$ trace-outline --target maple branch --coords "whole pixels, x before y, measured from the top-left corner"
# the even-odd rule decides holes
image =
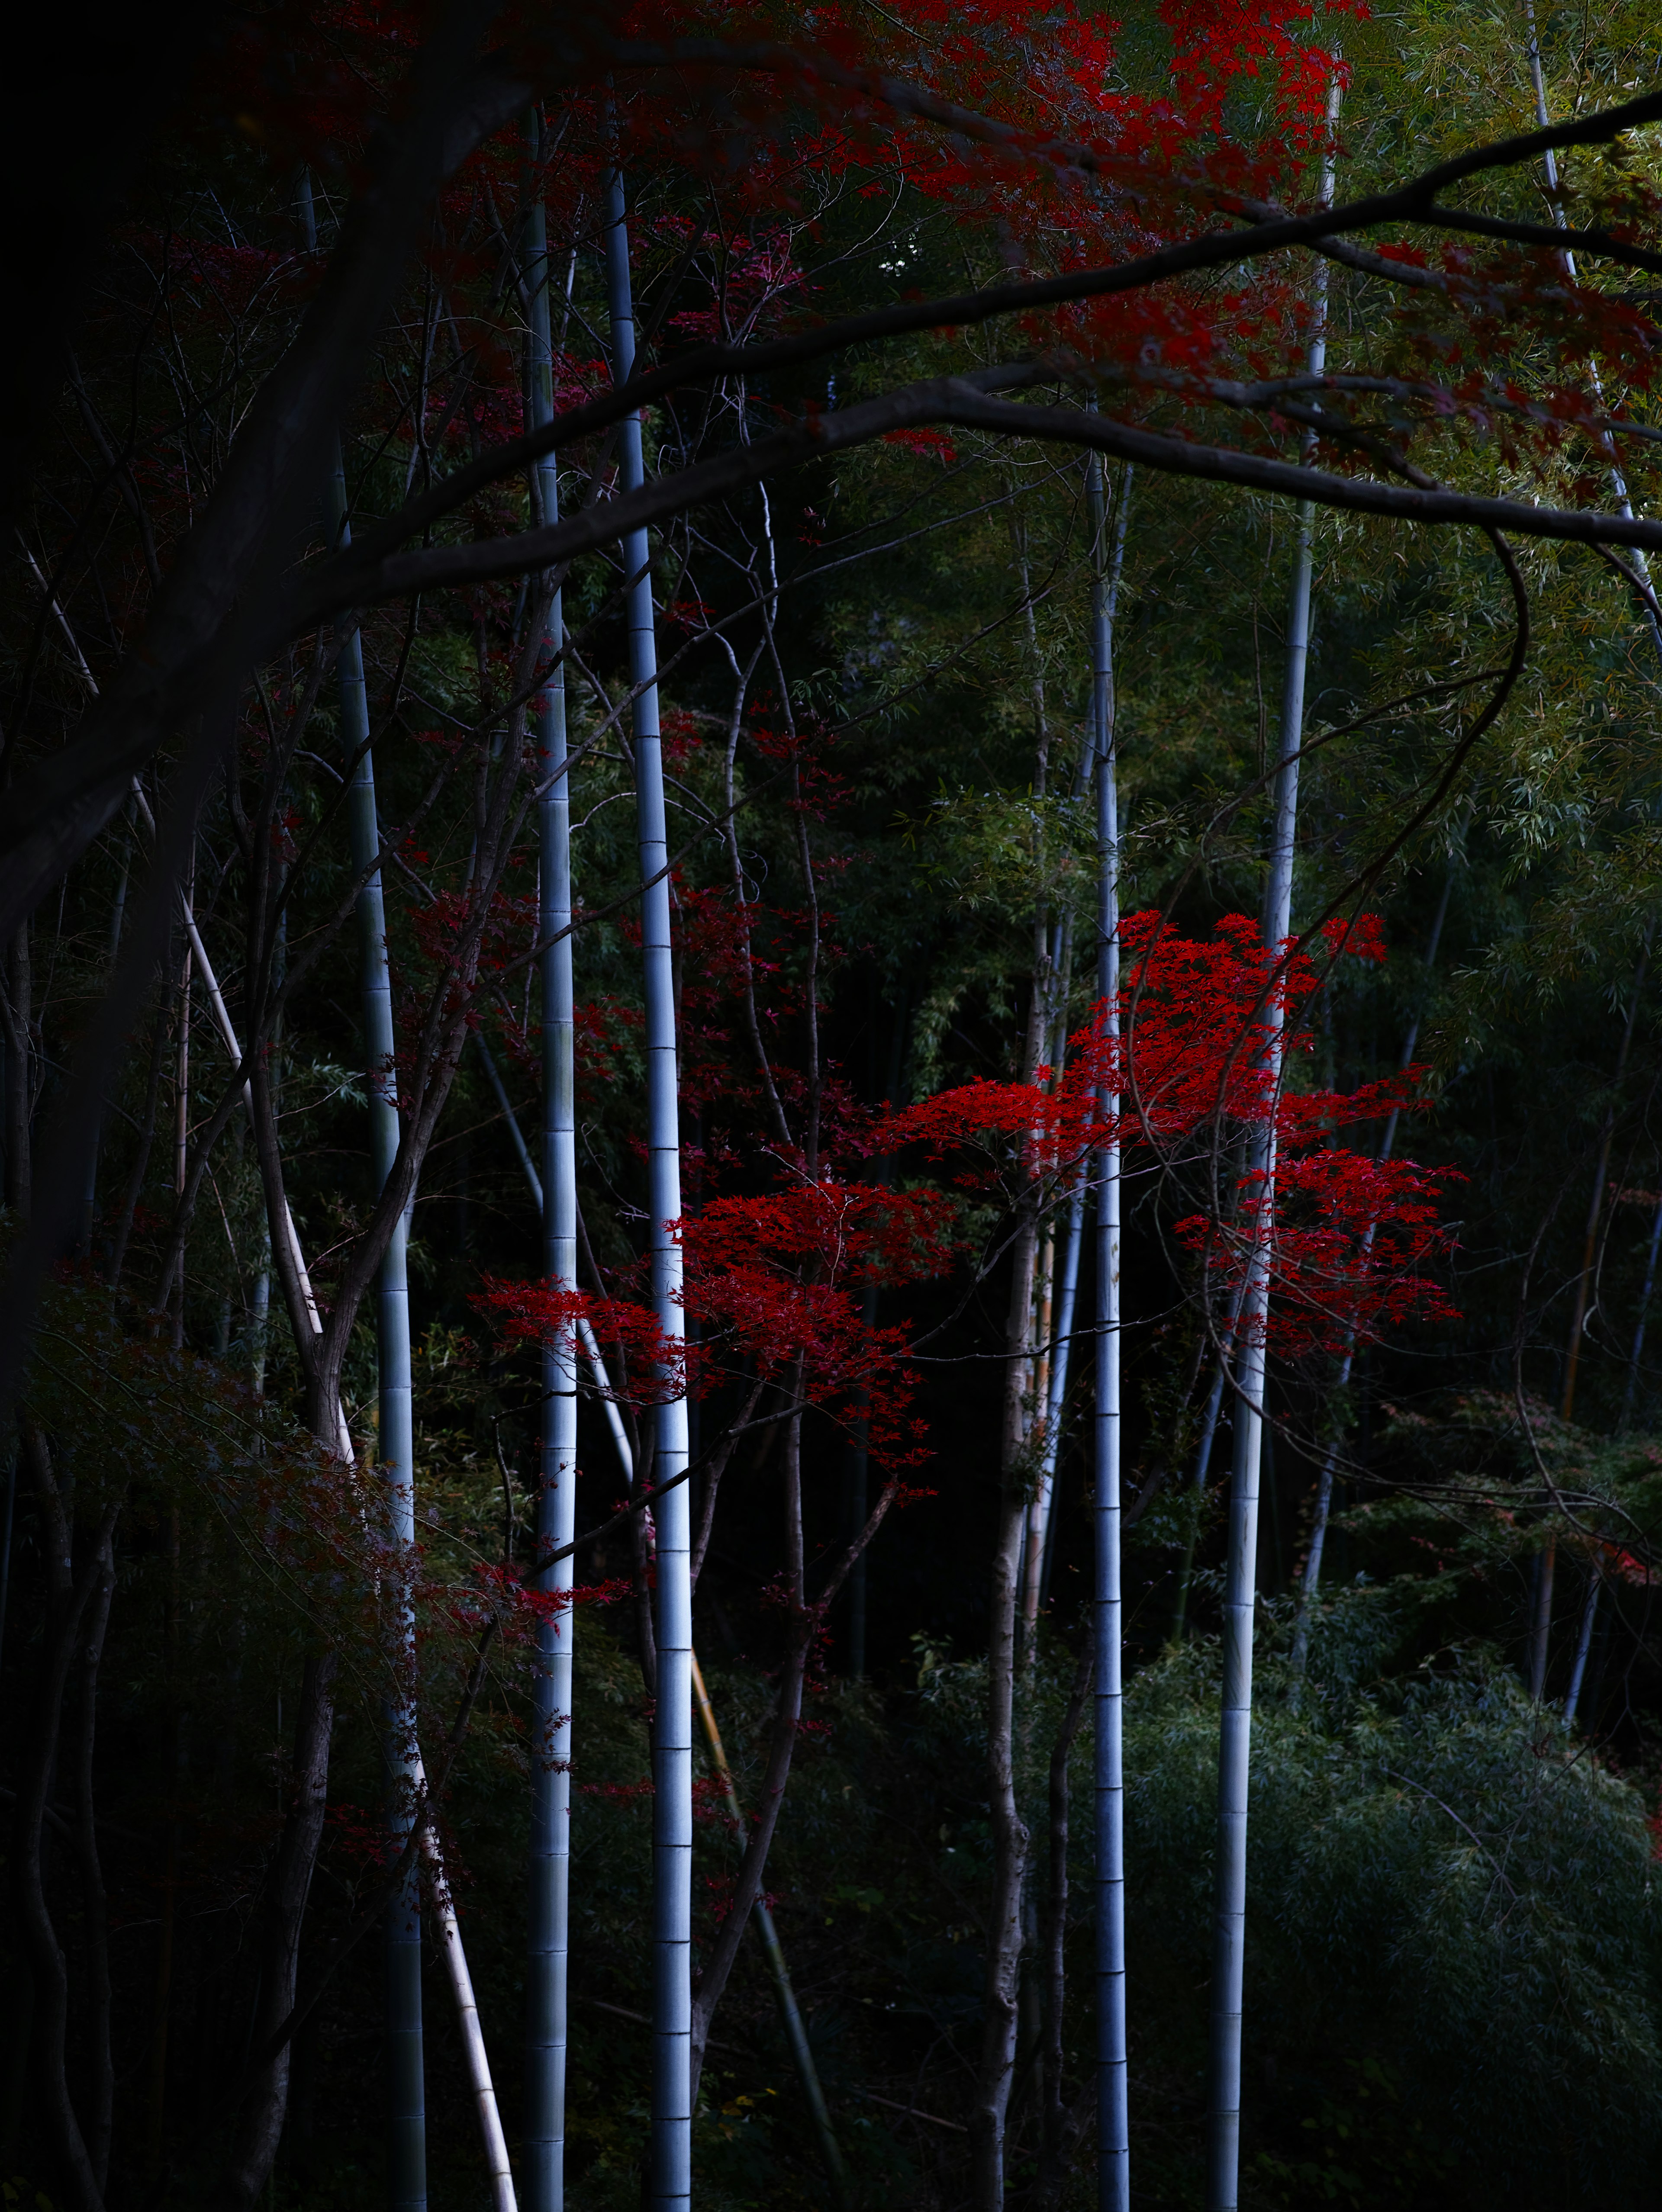
[[[826,322],[761,344],[709,344],[695,348],[458,469],[389,520],[366,531],[337,564],[374,562],[501,478],[551,452],[602,430],[674,389],[733,375],[752,378],[877,340],[986,322],[1012,314],[1143,289],[1177,276],[1305,245],[1392,281],[1446,290],[1447,277],[1351,246],[1339,234],[1403,222],[1458,229],[1476,228],[1488,218],[1437,205],[1435,195],[1445,185],[1482,170],[1529,161],[1549,147],[1603,141],[1662,114],[1662,95],[1654,94],[1568,125],[1492,143],[1423,173],[1402,186],[1297,216],[1277,205],[1232,198],[1228,204],[1257,218],[1249,230],[1215,231],[1116,264],[886,307]],[[1537,242],[1561,252],[1566,246],[1662,271],[1662,258],[1599,230],[1570,234],[1541,226]],[[918,94],[912,112],[929,113],[965,134],[1014,144],[1021,136]],[[1110,166],[1077,148],[1068,149],[1064,165],[1097,170]],[[910,89],[886,80],[896,106],[912,98]],[[770,65],[740,60],[733,49],[730,67]]]
[[[784,368],[880,337],[986,321],[1036,307],[1137,290],[1177,276],[1333,240],[1346,231],[1403,222],[1458,227],[1466,214],[1439,206],[1438,192],[1469,176],[1531,160],[1549,148],[1602,143],[1662,115],[1662,94],[1652,94],[1575,122],[1475,148],[1399,186],[1343,205],[1217,231],[1109,267],[875,310],[761,345],[702,347],[478,458],[303,578],[297,589],[234,594],[264,547],[283,542],[306,469],[297,465],[338,410],[336,404],[408,247],[410,219],[402,207],[388,228],[392,169],[355,214],[301,337],[256,405],[260,424],[246,430],[145,638],[111,694],[85,718],[70,744],[23,779],[0,830],[0,854],[9,861],[0,933],[11,927],[99,829],[168,726],[188,716],[216,676],[223,681],[322,616],[411,588],[393,550],[491,483],[548,452],[607,427],[678,386]],[[1281,465],[1230,456],[1214,465],[1175,462],[1159,443],[1141,451],[1148,465],[1420,520],[1459,520],[1587,541],[1662,545],[1647,526],[1611,518],[1555,520],[1555,513],[1503,501],[1433,514],[1415,504],[1391,506],[1377,487],[1361,496],[1336,495],[1312,477],[1295,488],[1274,472]],[[764,468],[705,464],[606,507],[612,535],[851,442],[823,418],[748,451]],[[527,532],[496,566],[454,566],[447,550],[426,555],[434,582],[467,582],[560,561],[605,542],[589,533]],[[456,149],[458,110],[482,133],[507,97],[487,76],[472,82],[416,155],[417,201]],[[882,79],[883,99],[985,143],[1025,147],[1021,135]],[[786,49],[627,49],[629,59],[802,70]],[[1578,234],[1583,251],[1659,268],[1662,258],[1601,232]],[[1113,166],[1083,149],[1056,149],[1045,156],[1096,173]],[[903,406],[885,428],[954,419]],[[383,241],[391,247],[369,282],[366,269]],[[1544,232],[1559,252],[1572,234]],[[1131,455],[1124,441],[1101,448]]]
[[[830,415],[818,415],[752,445],[739,447],[555,526],[491,539],[388,555],[345,574],[334,568],[313,572],[307,596],[295,610],[292,627],[307,629],[350,603],[364,605],[410,592],[483,583],[563,562],[613,542],[625,531],[660,523],[689,506],[726,496],[765,476],[870,444],[896,428],[947,424],[1095,449],[1168,473],[1234,484],[1385,519],[1426,524],[1501,528],[1519,535],[1593,544],[1621,544],[1662,552],[1662,523],[1635,516],[1535,506],[1518,500],[1343,477],[1260,455],[1143,428],[1081,408],[1014,403],[995,394],[1055,377],[1053,367],[1029,362],[968,376],[932,379]]]
[[[413,235],[414,213],[438,177],[512,108],[518,92],[485,68],[443,84],[478,21],[462,7],[421,59],[433,100],[355,210],[300,337],[265,387],[137,651],[63,750],[32,769],[14,790],[0,837],[6,867],[0,924],[3,935],[96,833],[168,728],[189,719],[209,692],[326,615],[429,584],[465,583],[553,564],[776,469],[799,465],[896,428],[971,417],[930,410],[918,387],[835,417],[819,417],[734,456],[700,465],[554,530],[399,558],[393,549],[479,491],[548,452],[604,428],[678,386],[784,368],[878,338],[989,320],[1044,306],[1138,290],[1178,276],[1336,240],[1347,231],[1403,222],[1458,228],[1468,216],[1438,202],[1449,185],[1569,145],[1601,143],[1662,116],[1662,93],[1651,94],[1574,122],[1472,148],[1397,187],[1347,204],[1204,234],[1110,267],[874,310],[758,346],[702,347],[480,457],[284,590],[253,588],[253,571],[292,537],[314,471],[309,464],[386,305]],[[1417,521],[1463,521],[1533,535],[1662,548],[1656,525],[1442,494],[1420,497],[1099,423],[1096,436],[1067,435],[1160,468]],[[618,45],[616,58],[642,67],[684,63],[818,74],[978,140],[1101,174],[1116,162],[1089,149],[1037,143],[892,80],[869,78],[779,46],[739,48],[693,40],[661,48]],[[1601,231],[1574,234],[1583,249],[1649,268],[1662,259]],[[985,388],[1042,380],[1044,371],[1034,364],[971,379]],[[1571,233],[1543,233],[1560,252]]]
[[[1662,523],[1627,515],[1537,507],[1527,502],[1418,484],[1388,485],[1373,479],[1346,477],[1237,450],[1204,446],[1171,434],[1144,430],[1084,410],[1015,404],[967,392],[954,392],[937,421],[1066,442],[1102,451],[1160,471],[1269,491],[1337,508],[1423,524],[1462,525],[1570,542],[1626,544],[1650,550],[1662,549]]]
[[[1591,257],[1618,260],[1653,273],[1662,273],[1662,254],[1616,238],[1604,228],[1574,229],[1494,217],[1476,211],[1434,206],[1415,219],[1454,231],[1547,248],[1561,254],[1566,251],[1579,252]]]

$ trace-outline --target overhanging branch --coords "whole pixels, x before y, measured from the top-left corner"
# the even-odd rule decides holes
[[[1099,450],[1155,470],[1395,520],[1504,530],[1522,536],[1597,545],[1620,544],[1662,552],[1662,523],[1632,515],[1543,507],[1517,500],[1345,477],[1239,449],[1202,444],[1075,407],[1019,403],[996,393],[1056,376],[1048,365],[1026,362],[969,377],[930,380],[831,415],[819,416],[654,482],[624,498],[586,510],[551,528],[467,544],[435,547],[328,566],[310,573],[288,627],[302,631],[350,605],[366,605],[412,592],[477,585],[563,562],[613,543],[626,531],[662,523],[688,507],[729,495],[761,479],[871,443],[898,429],[943,424]]]

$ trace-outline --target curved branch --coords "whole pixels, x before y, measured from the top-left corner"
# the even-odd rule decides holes
[[[1234,448],[1209,446],[1074,407],[1020,404],[994,395],[1056,375],[1048,365],[1028,362],[960,377],[930,380],[831,415],[814,416],[771,437],[728,451],[546,529],[326,566],[309,573],[287,627],[305,629],[349,604],[365,605],[408,592],[479,584],[570,560],[612,543],[627,530],[656,525],[690,507],[730,495],[767,475],[825,459],[883,438],[892,429],[942,423],[1102,451],[1159,471],[1296,498],[1340,509],[1413,523],[1507,530],[1514,534],[1592,544],[1619,544],[1662,552],[1662,522],[1621,514],[1535,506],[1521,501],[1337,475]]]
[[[1255,216],[1249,229],[1208,232],[1125,262],[928,300],[902,302],[813,326],[764,343],[704,345],[690,350],[460,468],[385,522],[361,532],[356,550],[371,560],[383,556],[501,478],[517,472],[544,454],[600,432],[673,390],[732,375],[752,379],[880,339],[986,323],[1012,314],[1141,289],[1176,276],[1305,246],[1397,283],[1446,289],[1445,276],[1350,246],[1342,234],[1402,222],[1461,230],[1476,228],[1488,218],[1435,204],[1438,191],[1466,176],[1529,161],[1548,148],[1604,142],[1639,124],[1662,118],[1662,94],[1651,94],[1570,125],[1482,146],[1391,190],[1298,216],[1276,205],[1231,198],[1221,204]],[[873,93],[887,105],[929,118],[982,143],[1024,147],[1037,157],[1094,173],[1113,166],[1087,149],[1033,146],[1020,134],[885,78]],[[705,41],[660,51],[664,60],[757,69],[804,69],[803,58],[782,48],[723,52]],[[1583,251],[1662,271],[1662,257],[1598,230],[1570,234],[1544,227],[1537,242],[1561,252],[1567,242]],[[855,75],[827,66],[831,81],[848,85]]]

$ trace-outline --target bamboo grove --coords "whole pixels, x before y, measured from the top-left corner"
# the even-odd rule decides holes
[[[1662,2148],[1662,1379],[1651,1314],[1662,1243],[1658,1020],[1662,76],[1649,12],[1164,0],[1112,16],[1075,3],[551,11],[344,3],[61,13],[18,48],[0,688],[4,1504],[0,1540],[0,2179],[8,2205],[417,2208],[961,2207],[1642,2206]]]

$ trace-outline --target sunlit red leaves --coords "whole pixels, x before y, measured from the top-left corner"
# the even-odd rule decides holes
[[[909,1333],[867,1324],[861,1292],[867,1282],[898,1285],[941,1274],[958,1249],[950,1209],[938,1194],[796,1175],[773,1192],[750,1198],[721,1198],[679,1225],[685,1263],[685,1303],[705,1346],[719,1346],[723,1362],[801,1392],[809,1401],[844,1419],[865,1418],[872,1453],[886,1464],[907,1464],[916,1457],[916,1441],[905,1418],[916,1379],[903,1367]]]
[[[958,457],[956,447],[949,436],[940,431],[925,428],[893,430],[885,434],[884,442],[900,446],[915,453],[939,460],[947,466],[955,464]]]
[[[937,1193],[903,1192],[798,1175],[770,1194],[715,1199],[702,1213],[675,1224],[684,1258],[683,1305],[697,1334],[691,1348],[666,1336],[648,1307],[629,1298],[595,1298],[539,1282],[490,1281],[475,1302],[503,1342],[569,1347],[579,1317],[588,1319],[609,1358],[618,1359],[615,1395],[641,1403],[721,1389],[738,1373],[774,1384],[838,1419],[867,1421],[870,1449],[880,1462],[896,1467],[914,1463],[921,1452],[908,1413],[916,1379],[904,1366],[907,1331],[868,1326],[862,1313],[864,1285],[913,1282],[944,1272],[958,1251],[951,1207]]]
[[[1324,1149],[1279,1161],[1275,1178],[1275,1219],[1270,1230],[1270,1344],[1289,1357],[1318,1350],[1337,1353],[1413,1318],[1438,1322],[1458,1317],[1442,1282],[1428,1270],[1447,1255],[1452,1237],[1439,1220],[1438,1200],[1453,1176],[1449,1171],[1426,1171],[1410,1161],[1383,1161],[1346,1150]],[[1240,1212],[1223,1232],[1206,1214],[1192,1215],[1174,1225],[1178,1243],[1206,1257],[1224,1284],[1239,1285],[1251,1263],[1254,1232],[1262,1228],[1263,1179],[1255,1175],[1238,1185]]]
[[[1287,1139],[1412,1104],[1413,1084],[1399,1078],[1348,1097],[1279,1091],[1261,1061],[1269,1009],[1290,1022],[1321,979],[1311,954],[1286,948],[1278,969],[1267,958],[1257,924],[1245,915],[1225,915],[1207,940],[1182,938],[1169,931],[1160,913],[1150,911],[1127,917],[1119,931],[1124,966],[1116,1036],[1101,1017],[1070,1039],[1065,1067],[1031,1085],[979,1081],[877,1117],[865,1139],[869,1151],[889,1153],[916,1145],[939,1159],[981,1139],[1014,1140],[1028,1167],[1062,1170],[1103,1143],[1174,1142],[1218,1121],[1261,1121],[1274,1110]],[[1381,960],[1385,952],[1377,915],[1365,915],[1323,932],[1325,954]],[[962,1179],[973,1182],[981,1171],[972,1166]]]
[[[508,1279],[488,1276],[472,1302],[502,1343],[532,1345],[557,1351],[562,1358],[575,1359],[577,1322],[587,1320],[608,1360],[608,1375],[614,1396],[635,1404],[655,1404],[685,1395],[689,1383],[686,1346],[664,1332],[651,1308],[632,1300],[592,1296],[541,1279]]]
[[[1039,0],[918,1],[889,10],[820,7],[807,17],[760,0],[744,7],[655,3],[562,21],[557,55],[544,15],[525,6],[502,10],[492,34],[533,83],[555,83],[558,151],[537,179],[558,234],[576,239],[592,216],[605,149],[602,90],[617,101],[635,175],[672,191],[696,180],[700,210],[652,209],[641,232],[687,268],[668,325],[681,338],[754,337],[807,301],[811,289],[785,210],[810,223],[828,185],[915,192],[965,222],[996,221],[1004,255],[1031,272],[1110,262],[1208,228],[1232,196],[1307,204],[1325,133],[1327,97],[1362,0],[1161,0],[1165,80],[1129,91],[1117,62],[1118,25],[1092,9]],[[1450,285],[1445,295],[1409,293],[1398,305],[1399,343],[1422,368],[1428,395],[1393,401],[1385,426],[1393,436],[1437,425],[1452,403],[1508,465],[1551,449],[1601,411],[1589,384],[1541,374],[1541,361],[1592,361],[1635,390],[1650,385],[1662,352],[1648,303],[1570,282],[1551,251],[1483,252],[1451,243],[1428,257]],[[410,60],[430,21],[419,9],[344,4],[250,18],[216,63],[216,110],[283,160],[350,169],[377,117],[397,110]],[[1032,320],[1032,343],[1074,347],[1129,381],[1133,414],[1151,404],[1207,405],[1207,378],[1274,375],[1300,365],[1309,310],[1300,270],[1268,263],[1251,266],[1228,287],[1179,282]],[[519,425],[520,376],[493,321],[501,215],[523,171],[523,148],[502,133],[444,188],[441,286],[471,354],[470,389],[435,424],[441,445],[508,434]],[[1591,193],[1568,212],[1635,238],[1654,239],[1662,207],[1642,178],[1595,172]],[[1007,138],[989,143],[896,107],[881,88],[894,80],[988,118]],[[1509,360],[1539,386],[1521,417],[1487,409],[1474,390]],[[603,365],[563,359],[556,380],[564,405],[605,381]],[[1234,422],[1230,434],[1275,447],[1291,428],[1272,412]],[[766,67],[709,67],[688,55],[688,40],[715,52],[770,53]],[[615,40],[676,57],[664,68],[618,66]],[[489,201],[488,248],[466,244],[481,191]],[[1422,250],[1374,238],[1373,250],[1425,260]],[[1088,149],[1088,176],[1057,150]],[[1332,465],[1357,465],[1341,446]]]
[[[1312,953],[1285,948],[1279,965],[1269,960],[1257,925],[1245,915],[1224,916],[1206,941],[1177,938],[1150,912],[1129,918],[1121,929],[1125,964],[1117,1037],[1100,1019],[1071,1040],[1066,1070],[1032,1084],[977,1082],[877,1118],[867,1140],[880,1152],[911,1146],[953,1164],[963,1186],[1049,1176],[1058,1188],[1075,1164],[1104,1144],[1158,1148],[1166,1159],[1217,1159],[1239,1134],[1274,1124],[1278,1153],[1273,1224],[1262,1222],[1263,1178],[1249,1174],[1229,1187],[1227,1218],[1197,1211],[1176,1224],[1177,1240],[1232,1284],[1245,1275],[1257,1237],[1267,1234],[1272,1253],[1271,1340],[1284,1352],[1338,1349],[1412,1317],[1449,1319],[1454,1310],[1430,1268],[1449,1249],[1435,1203],[1451,1176],[1333,1146],[1335,1129],[1419,1108],[1418,1069],[1344,1092],[1288,1090],[1264,1063],[1265,1008],[1275,1006],[1290,1024],[1322,978]],[[1379,917],[1365,915],[1324,928],[1320,949],[1326,957],[1385,958]]]

